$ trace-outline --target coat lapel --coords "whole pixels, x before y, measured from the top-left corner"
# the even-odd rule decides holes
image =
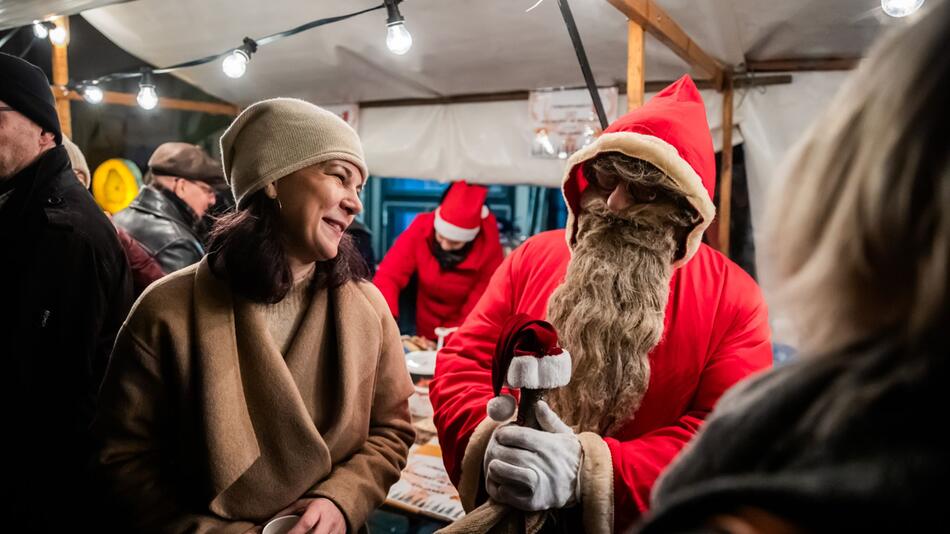
[[[246,400],[238,357],[232,297],[229,288],[212,274],[206,257],[201,262],[195,276],[194,301],[197,354],[196,368],[197,398],[207,441],[210,477],[214,496],[219,495],[242,475],[261,456]]]

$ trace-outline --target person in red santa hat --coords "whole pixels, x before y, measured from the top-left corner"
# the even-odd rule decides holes
[[[496,220],[485,205],[488,190],[484,187],[459,181],[450,186],[440,206],[435,211],[420,214],[396,240],[382,261],[373,280],[384,296],[394,316],[399,317],[399,294],[413,275],[417,274],[418,286],[416,301],[416,334],[432,340],[436,339],[435,327],[458,327],[471,311],[487,287],[490,277],[504,258]]]
[[[651,489],[659,474],[696,433],[722,393],[742,378],[771,365],[772,357],[766,307],[757,284],[733,262],[700,241],[714,214],[715,158],[704,105],[694,82],[686,75],[641,106],[612,123],[596,141],[574,154],[568,162],[562,187],[569,213],[567,228],[535,235],[509,255],[493,276],[488,289],[459,331],[439,353],[430,392],[444,463],[468,511],[488,497],[526,511],[557,509],[574,514],[586,533],[626,530],[647,510]],[[491,382],[492,354],[506,319],[520,312],[554,325],[562,347],[572,355],[571,383],[550,393],[536,408],[540,429],[504,424],[486,415],[486,404],[495,396]],[[492,417],[510,415],[511,401],[506,412],[492,402]]]

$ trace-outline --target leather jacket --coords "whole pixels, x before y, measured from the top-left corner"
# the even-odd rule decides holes
[[[112,221],[139,242],[158,263],[166,274],[173,272],[198,262],[205,252],[196,230],[198,219],[192,210],[173,193],[165,191],[154,185],[148,185],[141,190],[139,194],[128,207],[115,215]]]

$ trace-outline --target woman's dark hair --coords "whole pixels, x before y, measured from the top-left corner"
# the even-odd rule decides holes
[[[281,301],[293,286],[293,277],[280,238],[278,227],[279,213],[277,203],[260,191],[251,196],[239,209],[216,220],[211,232],[208,246],[209,264],[214,274],[227,281],[232,291],[252,301],[264,303],[275,303]],[[343,233],[337,256],[330,260],[316,263],[315,285],[319,288],[336,288],[350,281],[369,279],[368,269],[349,234]]]

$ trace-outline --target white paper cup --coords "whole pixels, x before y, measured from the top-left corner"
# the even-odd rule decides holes
[[[266,524],[263,529],[262,534],[286,534],[297,522],[301,517],[298,515],[287,515],[285,516],[277,517]]]

